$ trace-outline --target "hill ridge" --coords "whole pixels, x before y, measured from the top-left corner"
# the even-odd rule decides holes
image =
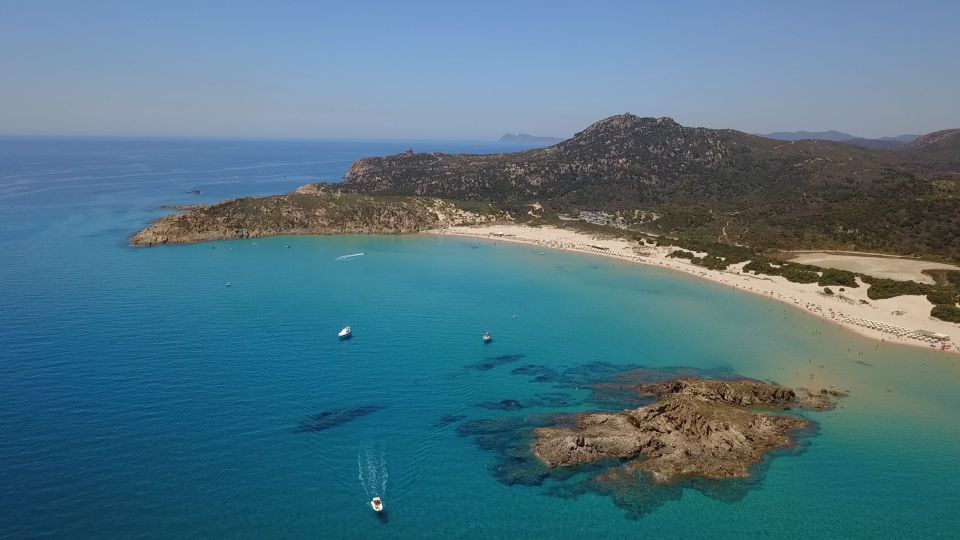
[[[360,159],[347,172],[342,189],[369,194],[425,196],[491,203],[518,215],[526,215],[528,205],[540,203],[546,216],[598,211],[620,216],[659,215],[659,219],[643,223],[627,221],[629,225],[657,234],[685,235],[705,239],[723,236],[729,241],[776,248],[866,249],[905,254],[915,253],[960,260],[960,174],[960,130],[947,130],[919,138],[920,142],[903,149],[880,151],[841,142],[817,140],[779,141],[735,130],[684,126],[669,117],[641,117],[626,112],[596,121],[569,139],[550,147],[509,154],[476,155],[412,154]]]

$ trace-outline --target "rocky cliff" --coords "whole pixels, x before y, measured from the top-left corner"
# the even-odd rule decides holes
[[[758,461],[770,450],[791,445],[790,432],[810,425],[809,421],[799,417],[756,412],[756,408],[805,408],[821,410],[831,407],[832,396],[825,392],[817,395],[754,381],[685,380],[636,387],[640,396],[654,396],[659,399],[650,405],[616,414],[587,414],[576,416],[573,427],[539,428],[532,448],[534,455],[550,467],[568,467],[606,459],[629,460],[628,468],[648,472],[656,482],[666,483],[682,477],[696,476],[714,479],[747,477],[750,466]]]
[[[302,187],[292,194],[261,198],[242,198],[207,206],[187,207],[179,213],[163,217],[130,238],[130,244],[136,246],[195,243],[205,241],[263,237],[279,235],[394,234],[414,233],[454,225],[478,224],[502,219],[506,216],[487,205],[453,202],[434,198],[375,196],[339,192],[320,185],[312,184]]]

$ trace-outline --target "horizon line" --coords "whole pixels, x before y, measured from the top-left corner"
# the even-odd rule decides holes
[[[503,142],[498,138],[488,139],[462,138],[426,138],[418,137],[408,138],[386,137],[321,137],[299,136],[265,136],[243,135],[173,135],[159,134],[155,135],[109,134],[34,134],[0,133],[0,139],[43,139],[134,140],[169,140],[220,141],[303,142],[448,142],[501,144],[519,146],[515,143]]]
[[[133,134],[119,133],[113,134],[79,133],[0,133],[0,139],[123,139],[208,140],[318,142],[455,142],[512,144],[498,140],[505,135],[519,134],[537,137],[546,137],[567,140],[593,123],[587,125],[568,136],[560,135],[534,135],[527,131],[506,131],[500,135],[489,138],[459,137],[406,137],[350,136],[344,137],[330,136],[288,135],[196,134]],[[874,139],[879,140],[904,136],[919,136],[960,127],[943,127],[929,131],[917,130],[874,136],[866,136],[858,134],[853,130],[835,128],[825,129],[794,129],[748,130],[733,128],[689,125],[678,122],[684,127],[739,131],[750,135],[766,137],[767,135],[779,133],[826,133],[835,132],[866,140]]]

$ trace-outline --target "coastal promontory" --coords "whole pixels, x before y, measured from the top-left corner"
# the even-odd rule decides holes
[[[317,184],[308,184],[289,194],[259,198],[241,198],[206,206],[179,207],[179,213],[162,217],[143,230],[130,237],[130,244],[136,246],[151,246],[167,244],[183,244],[207,241],[265,237],[280,235],[387,234],[407,234],[449,226],[483,224],[503,218],[500,212],[483,203],[465,203],[428,197],[380,196],[346,193]]]
[[[616,227],[656,235],[771,250],[818,249],[864,251],[960,260],[960,220],[955,212],[960,191],[960,129],[935,132],[889,152],[824,140],[778,141],[733,130],[684,126],[667,117],[653,118],[622,114],[603,119],[557,145],[512,153],[478,154],[416,153],[412,149],[397,155],[362,158],[353,163],[339,184],[311,184],[293,194],[259,199],[239,199],[165,218],[131,240],[136,246],[281,234],[404,233],[453,224],[469,224],[486,215],[509,213],[515,220],[562,224],[585,216],[599,216]]]
[[[730,381],[691,379],[681,379],[663,383],[638,385],[635,389],[639,397],[654,397],[656,401],[643,407],[618,413],[582,414],[560,419],[558,426],[538,428],[532,450],[535,456],[549,467],[568,467],[612,459],[626,461],[626,469],[647,472],[657,483],[668,483],[684,477],[701,477],[711,479],[743,478],[749,476],[749,468],[771,450],[792,445],[791,433],[810,426],[811,421],[798,416],[772,413],[790,409],[826,410],[830,408],[837,395],[827,391],[814,393],[751,380]]]

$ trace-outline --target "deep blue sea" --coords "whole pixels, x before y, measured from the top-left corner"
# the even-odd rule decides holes
[[[679,275],[600,258],[493,243],[434,237],[290,237],[143,249],[128,248],[126,238],[166,211],[159,207],[286,192],[310,181],[338,181],[356,158],[405,151],[489,152],[515,149],[494,144],[0,138],[0,538],[744,538],[957,538],[960,520],[960,356],[868,341],[777,303]],[[550,414],[626,406],[596,398],[588,386],[642,369],[652,378],[681,373],[746,376],[793,385],[837,386],[851,393],[833,412],[804,413],[818,424],[794,449],[778,453],[756,467],[754,480],[657,488],[643,482],[601,486],[588,471],[545,475],[524,451],[529,431]],[[378,518],[367,505],[371,495],[383,496],[387,512]],[[349,323],[355,338],[340,342],[335,334]],[[495,335],[489,346],[479,340],[486,325]]]

